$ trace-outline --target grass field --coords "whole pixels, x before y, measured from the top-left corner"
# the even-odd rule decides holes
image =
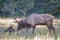
[[[29,31],[27,33],[25,29],[22,30],[18,32],[16,31],[17,29],[17,23],[15,23],[11,22],[15,20],[11,19],[0,19],[0,40],[60,40],[60,19],[54,20],[53,25],[56,29],[55,28],[56,34],[51,34],[51,36],[48,32],[48,30],[46,26],[47,25],[41,25],[39,26],[38,24],[35,30],[34,36],[32,33],[32,29],[29,29]],[[5,30],[11,25],[13,25],[13,29],[14,28],[16,32],[14,33],[10,33],[8,32],[4,33],[4,29]],[[20,20],[19,18],[18,20]]]

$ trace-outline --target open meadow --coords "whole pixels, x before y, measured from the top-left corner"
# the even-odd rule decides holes
[[[32,33],[32,29],[29,29],[27,33],[25,29],[24,29],[18,32],[17,31],[17,23],[12,22],[16,20],[12,19],[0,19],[0,40],[60,40],[60,19],[58,19],[54,20],[53,25],[56,29],[55,28],[56,33],[51,35],[48,33],[48,30],[46,25],[37,25],[37,27],[36,27],[34,35]],[[8,32],[4,33],[4,31],[11,25],[12,25],[15,31],[15,33],[10,33]],[[20,19],[16,18],[19,20],[22,20]]]

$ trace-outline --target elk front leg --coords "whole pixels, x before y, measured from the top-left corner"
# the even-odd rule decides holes
[[[18,27],[17,30],[18,32],[20,29],[20,27]]]

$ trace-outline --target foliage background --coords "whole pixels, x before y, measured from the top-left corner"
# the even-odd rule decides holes
[[[24,16],[26,16],[32,13],[40,13],[38,14],[43,13],[48,13],[53,15],[58,18],[60,18],[60,0],[0,0],[0,17],[13,17],[14,15],[14,14],[19,17]]]

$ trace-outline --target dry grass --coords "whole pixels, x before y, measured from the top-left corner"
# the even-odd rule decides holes
[[[24,30],[17,32],[17,31],[14,33],[10,33],[12,34],[8,33],[8,32],[3,34],[4,30],[6,30],[8,26],[9,27],[11,25],[13,25],[13,27],[16,31],[17,23],[12,22],[16,20],[12,19],[0,19],[0,40],[60,40],[60,19],[56,20],[54,20],[53,24],[56,29],[56,34],[49,35],[48,33],[48,29],[47,29],[46,25],[42,25],[40,26],[38,25],[35,30],[35,34],[33,36],[32,31],[32,29],[31,29],[27,32]],[[22,19],[17,19],[20,20]]]

